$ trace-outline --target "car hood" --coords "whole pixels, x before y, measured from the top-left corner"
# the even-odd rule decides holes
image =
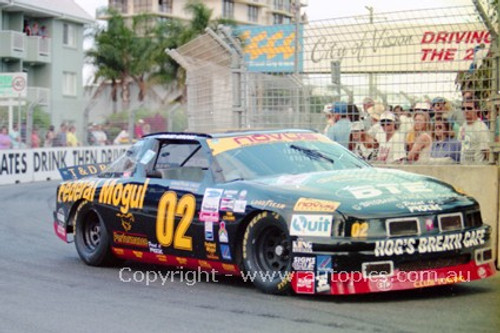
[[[468,206],[476,203],[473,199],[458,192],[450,185],[431,177],[411,173],[398,170],[377,168],[363,168],[346,170],[310,173],[311,174],[290,175],[261,179],[253,182],[266,186],[269,190],[287,193],[297,198],[302,197],[333,201],[341,203],[337,210],[345,214],[363,217],[372,217],[394,215],[422,214],[428,211],[442,211],[450,209],[455,209],[459,206]]]

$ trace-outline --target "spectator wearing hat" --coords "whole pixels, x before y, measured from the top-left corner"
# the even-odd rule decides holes
[[[442,119],[444,118],[447,111],[446,108],[446,100],[442,97],[435,97],[431,102],[431,116],[433,120]]]
[[[325,113],[326,121],[326,125],[323,131],[323,134],[327,135],[330,128],[331,127],[335,124],[335,121],[334,116],[332,112],[332,104],[330,103],[324,106],[323,112]]]
[[[375,106],[375,101],[371,98],[366,96],[363,100],[363,106],[360,114],[360,118],[363,120],[365,128],[366,129],[370,128],[372,124],[370,119],[371,115],[369,111],[369,109]]]
[[[442,163],[459,163],[460,159],[461,143],[455,139],[455,132],[453,131],[451,123],[445,119],[440,119],[435,122],[433,137],[433,141],[431,149],[431,159],[433,163],[441,162]]]
[[[462,104],[462,108],[465,118],[465,123],[460,127],[458,140],[462,143],[461,156],[461,163],[482,163],[489,157],[489,130],[482,120],[478,116],[479,106],[477,101],[469,100],[465,100]]]
[[[369,114],[370,116],[371,122],[368,126],[364,122],[365,128],[368,128],[367,133],[370,137],[376,138],[380,135],[383,135],[384,133],[383,129],[379,122],[381,114],[385,111],[385,106],[381,103],[376,103],[375,105],[368,109]]]
[[[377,158],[377,162],[388,163],[398,163],[402,161],[406,158],[404,143],[404,137],[398,130],[397,119],[394,113],[390,111],[385,111],[380,117],[380,123],[385,133],[379,135],[376,139],[379,144],[379,148]]]
[[[332,106],[332,110],[335,120],[335,124],[328,129],[327,136],[332,140],[342,145],[346,148],[349,148],[349,144],[351,128],[351,122],[349,118],[348,113],[347,103],[343,102],[334,102]]]
[[[410,113],[405,111],[403,107],[404,106],[396,105],[393,110],[394,114],[395,114],[399,121],[399,129],[398,129],[403,135],[406,139],[406,137],[413,127],[413,118],[410,114]]]
[[[378,145],[376,141],[370,136],[365,132],[364,123],[361,121],[352,122],[351,131],[349,149],[355,154],[364,160],[369,161],[375,159],[376,152]]]
[[[430,118],[428,112],[416,111],[413,116],[414,124],[412,130],[408,133],[407,137],[408,155],[408,160],[412,162],[417,162],[424,163],[429,162],[432,143]]]

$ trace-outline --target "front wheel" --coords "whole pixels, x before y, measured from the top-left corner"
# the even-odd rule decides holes
[[[111,252],[109,235],[102,221],[97,212],[93,209],[89,203],[81,203],[76,212],[75,219],[75,245],[80,258],[87,264],[93,266],[104,266],[112,263],[113,257]]]
[[[292,247],[287,225],[278,213],[262,212],[253,218],[247,227],[244,234],[242,250],[243,250],[243,263],[245,270],[244,274],[248,274],[255,286],[263,292],[271,294],[287,294],[291,289],[291,273]]]

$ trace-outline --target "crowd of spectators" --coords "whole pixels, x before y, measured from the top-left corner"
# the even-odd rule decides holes
[[[469,164],[484,163],[488,160],[491,137],[489,128],[489,113],[481,111],[478,102],[465,92],[463,97],[463,101],[459,110],[454,109],[449,101],[441,97],[436,97],[430,102],[418,102],[405,109],[402,105],[391,106],[376,102],[370,98],[364,98],[362,108],[358,109],[356,105],[343,102],[336,102],[326,105],[324,110],[326,114],[327,124],[324,134],[365,160],[375,163],[446,164],[460,163]],[[497,132],[499,126],[497,117]]]

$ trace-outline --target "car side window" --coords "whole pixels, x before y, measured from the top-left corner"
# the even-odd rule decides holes
[[[161,173],[163,179],[181,180],[198,182],[202,181],[209,167],[209,161],[199,142],[166,142],[161,145],[154,169],[155,170]]]
[[[134,172],[136,168],[138,162],[138,158],[142,147],[145,141],[139,141],[126,150],[125,153],[116,160],[103,171],[99,176],[104,178],[119,177],[130,177]]]

